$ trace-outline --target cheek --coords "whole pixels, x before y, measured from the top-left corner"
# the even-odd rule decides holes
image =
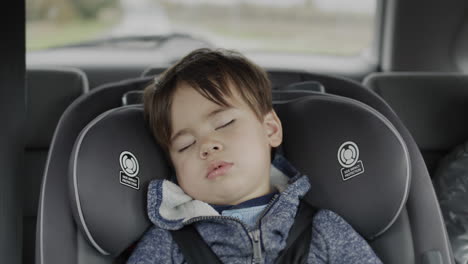
[[[249,124],[251,128],[247,129],[239,129],[230,134],[228,138],[231,148],[244,159],[253,159],[257,160],[267,153],[269,147],[267,139],[264,132],[261,127],[255,124]],[[250,131],[246,134],[245,131]]]
[[[193,198],[200,199],[198,196],[202,191],[203,194],[203,187],[201,184],[202,182],[200,178],[202,174],[201,169],[199,164],[195,162],[187,160],[188,161],[184,162],[176,168],[176,172],[178,184],[184,192]]]
[[[179,184],[183,185],[187,185],[191,183],[194,180],[195,176],[199,170],[198,164],[191,159],[189,158],[184,158],[186,159],[181,159],[174,162],[175,170]]]

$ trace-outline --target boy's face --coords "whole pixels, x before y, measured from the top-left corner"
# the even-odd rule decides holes
[[[173,100],[171,111],[173,132],[171,136],[172,142],[169,150],[180,187],[192,198],[213,204],[234,205],[270,192],[270,148],[278,146],[282,140],[282,130],[281,123],[274,111],[267,114],[262,122],[258,120],[255,114],[231,87],[234,97],[227,100],[232,106],[227,108],[217,105],[204,97],[186,83],[180,83],[177,87]]]

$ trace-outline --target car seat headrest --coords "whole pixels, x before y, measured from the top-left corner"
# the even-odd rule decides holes
[[[117,255],[141,236],[150,224],[146,211],[146,191],[149,181],[155,178],[163,178],[170,173],[170,168],[161,150],[156,144],[146,125],[141,107],[127,106],[106,112],[99,116],[83,129],[75,143],[70,162],[69,171],[69,187],[74,217],[83,234],[94,247],[101,253],[105,255]]]
[[[311,198],[316,206],[333,210],[343,217],[365,238],[372,239],[386,231],[394,222],[406,201],[409,188],[409,167],[408,154],[404,143],[395,129],[384,117],[370,107],[350,99],[324,94],[317,94],[298,99],[276,103],[275,108],[282,121],[284,130],[283,153],[290,162],[311,179]],[[146,186],[152,178],[166,178],[171,172],[162,152],[153,139],[143,117],[142,105],[117,108],[103,114],[90,123],[81,133],[75,143],[70,164],[69,184],[74,217],[81,231],[94,247],[103,254],[118,255],[141,236],[151,224],[146,215]]]
[[[336,96],[327,96],[323,95],[300,99],[290,103],[276,105],[276,110],[282,122],[284,139],[282,146],[284,154],[291,163],[301,172],[308,175],[311,181],[312,190],[309,194],[315,205],[320,208],[328,208],[336,212],[343,217],[366,239],[371,240],[383,233],[393,224],[405,204],[409,192],[410,178],[410,164],[408,150],[402,138],[392,124],[382,115],[371,107],[352,99]]]

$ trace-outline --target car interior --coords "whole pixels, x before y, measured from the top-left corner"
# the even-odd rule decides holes
[[[215,43],[209,35],[181,32],[129,37],[108,37],[95,40],[77,41],[50,47],[29,48],[33,34],[28,32],[34,17],[31,10],[40,0],[11,1],[7,15],[0,18],[5,34],[0,49],[4,62],[0,67],[0,108],[4,117],[0,151],[3,170],[0,179],[0,263],[50,264],[67,263],[116,263],[126,260],[126,255],[151,224],[146,214],[146,187],[152,179],[165,177],[170,170],[161,149],[152,138],[142,113],[142,91],[180,58],[198,48],[237,48],[250,59],[265,69],[271,81],[274,107],[283,123],[284,139],[281,150],[294,165],[309,176],[312,186],[319,186],[311,198],[317,206],[336,211],[366,239],[383,263],[451,264],[468,262],[468,197],[454,195],[468,190],[468,163],[460,162],[467,152],[468,126],[465,115],[468,111],[468,1],[370,0],[373,17],[369,47],[355,55],[267,51],[246,48],[228,36],[229,45]],[[347,179],[337,159],[338,147],[348,140],[358,144],[363,173]],[[124,150],[133,153],[140,163],[138,178],[122,180],[119,156]],[[200,0],[201,8],[179,1],[166,1],[153,5],[182,16],[194,16],[178,6],[186,4],[193,10],[216,9],[223,5]],[[294,40],[295,35],[309,34],[288,28],[285,37],[309,47],[328,35],[311,33],[308,39]],[[229,23],[242,24],[233,14],[249,11],[248,4],[238,1],[240,5],[225,4]],[[254,1],[253,17],[260,17],[269,12],[276,14],[278,6],[259,13],[264,1]],[[356,8],[356,4],[336,12],[338,22],[346,17],[359,20],[359,12],[348,15],[343,10]],[[318,8],[323,0],[293,1],[294,5]],[[40,12],[53,17],[60,5],[52,1],[48,10]],[[359,32],[347,29],[336,34],[360,39]],[[162,14],[148,11],[141,14],[142,21]],[[293,10],[299,18],[304,14],[291,7],[278,4],[282,8]],[[121,7],[131,6],[128,1],[118,1]],[[333,0],[339,6],[348,1]],[[344,40],[341,46],[352,46]],[[253,40],[248,45],[261,45]],[[451,180],[454,172],[458,180]]]

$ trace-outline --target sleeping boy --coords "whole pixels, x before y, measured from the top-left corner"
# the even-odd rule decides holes
[[[237,52],[225,50],[198,49],[192,52],[162,74],[156,82],[146,88],[144,96],[144,112],[154,136],[167,155],[175,174],[174,178],[151,181],[148,191],[148,215],[154,225],[143,235],[127,263],[186,263],[186,259],[179,246],[174,240],[170,231],[193,225],[200,236],[222,263],[274,263],[285,247],[288,235],[295,218],[301,198],[309,191],[310,184],[307,176],[300,173],[282,156],[274,155],[274,151],[282,142],[282,129],[281,122],[272,107],[271,86],[265,71]],[[366,242],[342,217],[328,210],[318,210],[312,219],[311,240],[305,263],[382,263]]]

